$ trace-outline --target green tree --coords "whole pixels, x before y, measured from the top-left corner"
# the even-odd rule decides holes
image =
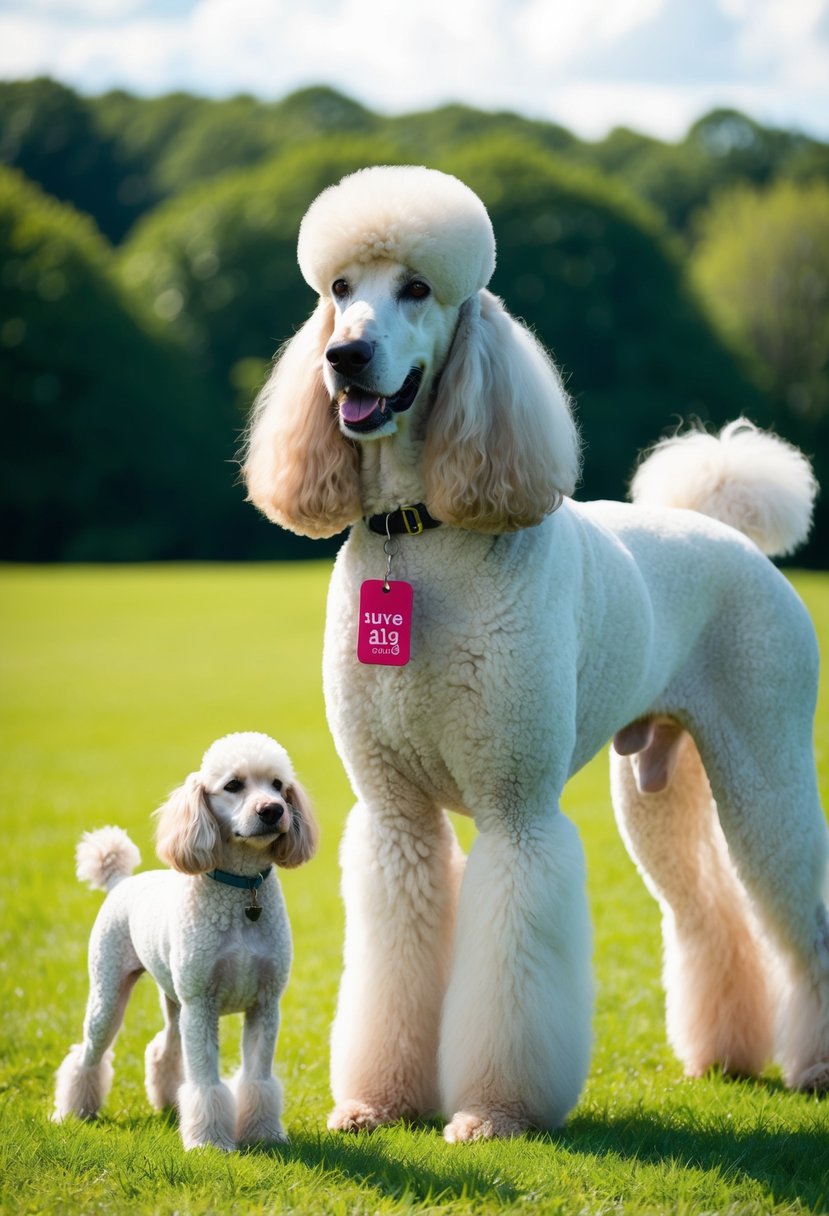
[[[249,515],[228,463],[237,441],[235,420],[215,390],[198,376],[183,353],[126,301],[111,272],[109,248],[89,219],[44,194],[12,170],[0,169],[0,248],[3,270],[0,282],[0,380],[5,439],[0,472],[0,556],[17,560],[114,560],[232,555],[238,538],[249,533]]]
[[[762,366],[769,386],[781,408],[796,418],[819,420],[829,411],[829,185],[821,182],[803,185],[782,180],[765,192],[742,187],[720,196],[698,220],[698,240],[693,259],[694,277],[711,310],[722,326],[756,355]]]
[[[695,122],[680,142],[667,143],[622,129],[613,132],[590,150],[595,164],[604,171],[620,177],[638,196],[654,205],[676,231],[686,233],[695,211],[706,204],[712,195],[737,182],[763,185],[779,177],[811,178],[828,175],[827,147],[798,132],[765,127],[743,113],[729,109],[715,109]]]
[[[148,194],[158,200],[235,169],[258,165],[288,148],[306,147],[309,143],[334,133],[342,137],[376,133],[384,120],[330,88],[316,87],[301,90],[278,102],[266,103],[245,94],[217,101],[180,93],[145,100],[122,93],[112,93],[90,102],[100,131],[122,148],[124,159],[146,175]]]
[[[681,141],[671,144],[620,128],[598,143],[583,142],[561,126],[506,111],[488,112],[458,104],[400,116],[378,115],[328,86],[304,88],[274,103],[244,95],[218,101],[181,93],[143,99],[119,90],[88,99],[51,80],[0,83],[0,160],[18,167],[50,192],[93,215],[104,234],[119,242],[135,221],[159,201],[231,171],[265,164],[278,154],[305,149],[326,138],[372,137],[393,146],[409,163],[432,163],[475,141],[499,137],[533,145],[559,159],[616,177],[631,191],[660,210],[674,229],[684,234],[695,209],[706,204],[712,193],[740,180],[763,184],[784,176],[803,181],[829,177],[829,146],[797,132],[767,128],[735,110],[716,110],[697,121]]]
[[[69,88],[49,79],[42,78],[26,82],[0,82],[0,162],[16,167],[51,194],[95,216],[100,227],[108,233],[121,231],[123,204],[117,195],[122,174],[114,142],[100,135],[88,102]]]
[[[817,476],[824,487],[829,486],[829,184],[817,181],[801,184],[783,179],[764,191],[744,186],[722,194],[697,221],[698,240],[692,259],[693,276],[710,312],[727,335],[755,359],[759,379],[771,399],[774,424],[779,431],[812,455]],[[816,557],[829,529],[829,510],[825,494],[818,504],[816,535],[809,552]]]

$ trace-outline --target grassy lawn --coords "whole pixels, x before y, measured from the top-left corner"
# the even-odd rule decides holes
[[[598,989],[593,1065],[583,1097],[564,1131],[506,1143],[447,1146],[437,1125],[388,1128],[370,1137],[336,1138],[327,1133],[327,1038],[336,996],[342,933],[336,846],[351,796],[326,729],[321,691],[320,660],[327,571],[323,565],[284,566],[13,569],[0,571],[2,646],[2,818],[6,845],[0,861],[0,1017],[2,1021],[0,1202],[3,1212],[142,1213],[466,1213],[494,1211],[556,1213],[813,1213],[829,1211],[829,1105],[814,1098],[786,1093],[773,1070],[759,1083],[731,1083],[716,1075],[688,1082],[664,1041],[658,915],[617,838],[607,795],[606,757],[599,757],[570,784],[564,803],[583,833],[588,856]],[[184,1154],[173,1119],[153,1115],[143,1090],[143,1046],[160,1026],[155,987],[146,979],[136,989],[117,1048],[115,1084],[103,1118],[91,1125],[49,1123],[53,1074],[68,1045],[79,1038],[86,993],[86,943],[101,898],[75,882],[73,850],[81,831],[113,822],[126,828],[153,866],[150,813],[197,763],[213,738],[236,728],[271,732],[287,747],[316,804],[324,835],[320,857],[310,866],[282,875],[295,938],[295,964],[285,1001],[277,1061],[285,1086],[290,1147],[225,1156],[214,1150]],[[818,626],[824,656],[829,655],[829,576],[794,576]],[[824,678],[816,739],[824,800],[829,790],[829,685]],[[223,1024],[222,1049],[228,1072],[238,1061],[239,1018]]]

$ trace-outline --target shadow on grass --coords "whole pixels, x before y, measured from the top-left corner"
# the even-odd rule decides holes
[[[290,1145],[251,1147],[247,1152],[264,1154],[295,1162],[322,1173],[330,1173],[370,1187],[380,1195],[397,1200],[408,1198],[420,1204],[462,1199],[470,1200],[485,1197],[504,1205],[518,1198],[521,1193],[496,1168],[488,1169],[486,1162],[458,1154],[447,1158],[445,1168],[435,1163],[434,1143],[431,1135],[425,1144],[414,1132],[442,1134],[442,1122],[411,1124],[412,1139],[401,1147],[400,1132],[405,1125],[397,1124],[386,1133],[382,1130],[369,1134],[346,1135],[323,1132],[293,1132]]]
[[[513,1143],[516,1168],[521,1162],[523,1146],[533,1151],[535,1168],[543,1166],[545,1149],[559,1174],[565,1158],[609,1161],[715,1173],[733,1187],[749,1181],[760,1185],[775,1202],[821,1211],[829,1198],[829,1142],[825,1122],[825,1104],[819,1104],[812,1129],[787,1130],[757,1127],[746,1130],[698,1126],[698,1114],[684,1124],[678,1111],[666,1119],[640,1110],[617,1116],[576,1114],[560,1133],[532,1132]],[[442,1120],[432,1120],[349,1136],[310,1128],[293,1129],[289,1145],[257,1145],[241,1150],[246,1154],[292,1163],[321,1175],[361,1185],[388,1199],[435,1203],[486,1198],[499,1206],[520,1200],[523,1190],[503,1156],[503,1142],[451,1147],[442,1145]],[[178,1123],[174,1112],[128,1120],[134,1128],[174,1129]],[[769,1081],[768,1089],[775,1093],[784,1087]],[[499,1149],[496,1159],[488,1150]]]
[[[675,1118],[667,1125],[655,1115],[638,1112],[616,1118],[576,1114],[562,1133],[549,1137],[551,1143],[571,1154],[613,1157],[656,1165],[668,1162],[681,1168],[719,1172],[722,1177],[735,1183],[745,1179],[760,1183],[778,1203],[801,1203],[815,1210],[829,1199],[829,1138],[824,1117],[816,1115],[813,1129],[788,1131],[757,1128],[746,1130],[684,1126]]]
[[[522,1141],[536,1150],[548,1147],[561,1166],[561,1156],[609,1159],[717,1173],[733,1186],[745,1181],[760,1184],[777,1204],[798,1204],[819,1211],[829,1198],[829,1137],[818,1116],[813,1129],[791,1131],[757,1128],[745,1131],[684,1126],[675,1119],[668,1125],[657,1116],[638,1112],[619,1117],[577,1116],[559,1133],[529,1133]],[[421,1203],[486,1197],[503,1205],[520,1198],[521,1189],[505,1175],[503,1156],[497,1166],[467,1147],[447,1149],[445,1162],[436,1163],[434,1139],[441,1135],[442,1122],[414,1124],[412,1139],[402,1146],[399,1137],[402,1125],[385,1132],[350,1137],[323,1133],[295,1133],[290,1145],[249,1149],[369,1186],[383,1195],[397,1200],[407,1196]],[[522,1142],[516,1142],[517,1160]]]

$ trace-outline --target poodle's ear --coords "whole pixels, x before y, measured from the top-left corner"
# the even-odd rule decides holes
[[[215,868],[221,860],[221,838],[218,826],[207,802],[204,786],[197,773],[192,773],[157,811],[156,850],[160,859],[174,869],[189,874],[203,873]]]
[[[334,535],[356,520],[361,513],[357,450],[342,434],[322,374],[324,351],[334,326],[334,305],[324,297],[303,327],[281,350],[269,379],[254,405],[244,470],[249,500],[273,521],[294,532],[316,538]]]
[[[295,779],[285,794],[286,800],[293,810],[291,827],[288,832],[280,835],[271,847],[271,855],[278,866],[285,868],[294,868],[310,860],[316,852],[319,836],[319,831],[308,796],[300,784]]]
[[[452,348],[440,378],[435,404],[427,426],[423,468],[428,509],[437,518],[469,529],[503,533],[536,524],[574,490],[579,471],[579,442],[567,395],[548,355],[527,328],[510,316],[497,298],[484,289],[462,306]]]

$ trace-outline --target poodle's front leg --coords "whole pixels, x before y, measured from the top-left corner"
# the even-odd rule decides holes
[[[281,1123],[282,1099],[282,1086],[272,1071],[279,1024],[278,996],[275,992],[270,999],[265,998],[246,1012],[243,1033],[243,1062],[234,1084],[237,1104],[236,1137],[238,1143],[275,1142],[287,1142],[288,1138]]]
[[[589,1066],[592,999],[589,920],[584,887],[584,866],[581,845],[574,827],[559,811],[516,824],[502,821],[481,823],[482,830],[471,851],[461,892],[453,969],[444,1007],[440,1051],[440,1074],[445,1111],[455,1113],[445,1131],[446,1140],[455,1141],[516,1135],[530,1127],[553,1128],[561,1124],[578,1098]]]
[[[456,899],[464,861],[446,814],[427,804],[415,807],[407,801],[405,813],[370,810],[358,803],[350,817],[341,852],[346,918],[345,965],[332,1037],[331,1085],[336,1106],[328,1120],[330,1130],[360,1130],[438,1109],[437,1052],[440,1012],[450,966]]]
[[[212,1145],[227,1151],[235,1147],[235,1106],[232,1092],[220,1081],[218,1047],[218,1013],[213,1002],[203,997],[183,1003],[179,1020],[184,1059],[185,1079],[178,1092],[181,1137],[186,1149]]]

